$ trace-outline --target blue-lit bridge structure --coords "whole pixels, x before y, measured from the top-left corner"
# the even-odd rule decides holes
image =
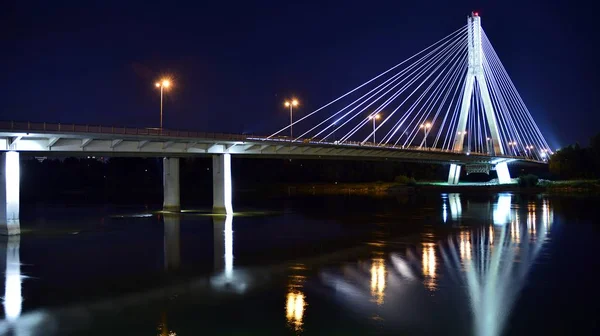
[[[508,164],[518,161],[545,163],[552,152],[481,26],[481,20],[477,13],[471,13],[466,25],[409,58],[270,135],[263,136],[182,131],[162,129],[5,121],[0,123],[0,142],[1,160],[0,193],[3,205],[0,211],[0,234],[20,234],[19,211],[20,152],[35,156],[154,156],[163,158],[164,210],[179,210],[179,157],[210,155],[213,159],[213,212],[232,214],[231,156],[282,157],[376,160],[395,160],[425,162],[450,165],[448,184],[458,184],[463,167],[467,173],[497,171],[499,183],[511,183]]]

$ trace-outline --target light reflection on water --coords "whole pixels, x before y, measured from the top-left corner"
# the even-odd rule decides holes
[[[306,269],[303,265],[299,264],[291,267],[290,269],[291,273],[288,277],[288,290],[286,296],[286,301],[285,310],[287,322],[291,329],[299,333],[302,331],[303,321],[304,316],[307,304],[306,305],[305,295],[303,291],[303,288],[306,277],[300,273]]]
[[[372,265],[370,270],[371,276],[371,281],[370,285],[371,289],[371,296],[373,297],[373,301],[380,305],[384,303],[384,299],[385,295],[384,293],[386,284],[386,268],[385,263],[383,258],[374,258],[372,261]]]
[[[8,321],[14,321],[21,315],[23,298],[21,289],[22,285],[21,267],[19,251],[20,243],[20,236],[10,236],[0,237],[2,240],[0,248],[4,253],[5,271],[5,281],[3,303],[5,316]]]
[[[409,243],[403,241],[404,250],[387,237],[377,236],[377,243],[371,245],[377,252],[343,264],[340,271],[317,267],[319,284],[334,289],[341,310],[349,309],[366,318],[379,317],[390,328],[417,320],[415,316],[427,316],[438,302],[430,300],[452,287],[465,292],[450,306],[465,310],[469,307],[473,334],[487,336],[501,335],[515,303],[526,280],[526,276],[547,239],[554,217],[552,205],[547,199],[526,203],[522,207],[512,202],[513,196],[506,194],[499,195],[495,203],[473,202],[462,205],[460,194],[451,194],[443,198],[443,222],[460,221],[462,225],[453,227],[451,234],[437,235],[432,231]],[[241,272],[237,264],[234,268],[233,215],[213,217],[215,273],[209,280],[211,290],[231,290],[241,297],[253,290],[253,272]],[[311,277],[305,264],[296,264],[286,270],[286,290],[278,295],[279,304],[283,304],[286,327],[296,333],[316,332],[305,325],[307,314],[313,314],[309,304],[314,304],[318,295],[311,291],[307,283]],[[22,304],[19,241],[9,240],[3,248],[6,254],[6,270],[4,306],[7,322],[19,319]],[[164,254],[165,270],[177,270],[180,265],[180,216],[164,216]],[[159,335],[177,335],[168,325],[165,314],[158,327]],[[481,211],[487,209],[486,216],[472,216],[478,220],[477,225],[464,225],[471,211]],[[278,307],[279,318],[283,319],[280,305]],[[419,323],[431,323],[427,319]],[[449,207],[450,217],[446,213]],[[454,313],[448,308],[448,314]]]
[[[533,202],[528,204],[523,215],[518,205],[511,206],[512,195],[505,194],[499,196],[489,215],[489,222],[483,225],[471,226],[463,226],[456,232],[435,242],[429,242],[431,235],[423,235],[420,245],[420,267],[422,275],[422,288],[431,291],[439,290],[440,281],[454,281],[458,287],[466,289],[463,295],[463,304],[469,306],[473,323],[472,331],[473,335],[494,336],[501,334],[514,304],[526,280],[526,276],[542,248],[552,224],[553,212],[548,200],[542,200],[541,216],[538,215],[539,207]],[[402,320],[406,311],[410,311],[417,316],[427,316],[427,310],[417,312],[415,307],[409,306],[415,301],[414,297],[409,298],[407,288],[415,288],[415,255],[409,249],[405,257],[395,252],[372,261],[370,282],[371,296],[377,298],[373,301],[378,306],[383,306],[382,319],[387,321]],[[342,274],[352,274],[347,271],[339,275],[334,270],[321,272],[327,285],[337,289],[344,288],[360,289],[360,284],[356,285],[357,277],[348,278]],[[366,316],[374,307],[369,308],[357,301],[361,296],[359,292],[352,295],[340,295],[341,306],[355,307],[355,313]],[[444,196],[442,204],[449,204],[453,220],[460,220],[460,216],[469,216],[469,210],[463,211],[459,194]],[[384,273],[389,277],[402,280],[399,285],[385,287]],[[442,206],[442,220],[448,220],[445,214],[446,208]],[[386,289],[386,296],[389,300],[383,300],[383,289]],[[477,212],[485,207],[472,206]],[[406,317],[405,324],[415,318]],[[461,303],[453,302],[453,306],[460,307]],[[389,262],[391,269],[385,270]]]
[[[158,331],[158,335],[156,336],[177,336],[177,333],[174,331],[169,329],[167,321],[167,314],[168,313],[164,312],[161,315],[161,324],[160,322],[157,329]]]
[[[422,250],[422,265],[423,275],[425,279],[424,282],[425,287],[431,290],[436,290],[436,279],[437,263],[435,249],[435,244],[431,243],[424,243]]]

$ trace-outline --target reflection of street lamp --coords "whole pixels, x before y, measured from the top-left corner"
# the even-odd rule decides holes
[[[383,304],[384,300],[386,283],[386,269],[384,260],[381,258],[375,258],[372,260],[371,273],[371,294],[373,297],[375,302],[379,305]]]
[[[423,141],[425,149],[427,147],[427,143],[426,142],[429,131],[431,129],[432,125],[430,122],[426,122],[426,123],[420,125],[420,128],[423,129],[424,133],[424,141]]]
[[[298,332],[302,332],[303,318],[307,305],[306,302],[306,298],[303,292],[303,287],[306,276],[297,272],[306,270],[305,266],[301,264],[298,264],[290,268],[295,272],[289,276],[289,282],[285,308],[286,314],[286,318],[291,328]]]
[[[298,106],[299,102],[297,101],[299,100],[293,99],[290,101],[285,101],[284,105],[290,108],[290,137],[293,137],[292,127],[293,121],[293,116],[292,118],[293,112],[293,108],[294,106]]]
[[[155,85],[158,88],[160,88],[160,93],[161,97],[160,102],[160,128],[162,131],[163,125],[163,92],[164,88],[169,88],[171,84],[170,80],[166,79],[162,79],[160,82],[156,82]]]
[[[373,124],[373,142],[375,145],[376,141],[375,133],[376,129],[376,120],[380,118],[381,117],[378,112],[375,114],[368,117],[369,120],[372,120]]]
[[[422,251],[422,268],[424,277],[429,279],[424,285],[431,290],[434,290],[436,286],[436,268],[437,262],[436,263],[435,245],[431,244],[424,245]]]

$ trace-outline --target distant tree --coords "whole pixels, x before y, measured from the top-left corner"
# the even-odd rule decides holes
[[[568,146],[559,150],[550,157],[549,164],[550,173],[559,178],[568,179],[595,178],[600,178],[600,133],[591,138],[589,147],[582,147],[578,144]]]

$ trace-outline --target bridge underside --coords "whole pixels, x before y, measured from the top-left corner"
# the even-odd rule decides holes
[[[473,173],[480,173],[489,174],[489,170],[496,170],[498,177],[498,184],[507,184],[512,183],[510,173],[508,169],[508,164],[509,160],[496,160],[495,164],[469,164],[465,165],[465,168],[467,175]],[[461,172],[463,166],[453,163],[450,166],[448,180],[448,184],[455,185],[459,184]]]
[[[191,138],[181,137],[116,135],[111,134],[52,133],[4,132],[0,131],[0,150],[15,151],[34,156],[113,156],[164,157],[193,157],[201,155],[227,154],[262,157],[281,157],[349,159],[372,160],[394,160],[424,162],[439,164],[490,164],[499,158],[524,160],[523,159],[509,156],[496,157],[484,154],[474,153],[467,155],[461,152],[435,149],[409,148],[353,143],[339,144],[323,142],[266,140],[235,135],[223,135],[217,138]]]
[[[21,154],[38,157],[58,156],[159,157],[163,158],[164,210],[176,211],[180,210],[179,187],[179,157],[213,156],[213,213],[232,213],[231,155],[242,157],[354,160],[382,160],[415,162],[450,165],[449,184],[459,183],[461,167],[465,167],[467,173],[497,169],[500,183],[510,183],[507,163],[516,160],[538,162],[508,156],[498,157],[482,154],[471,153],[470,155],[458,152],[432,149],[410,148],[353,143],[339,144],[323,142],[270,140],[240,136],[223,135],[211,138],[198,138],[163,136],[145,136],[106,134],[82,134],[77,132],[53,133],[14,131],[0,131],[0,151],[1,155],[0,170],[0,234],[13,235],[20,233],[19,212],[19,159]]]

